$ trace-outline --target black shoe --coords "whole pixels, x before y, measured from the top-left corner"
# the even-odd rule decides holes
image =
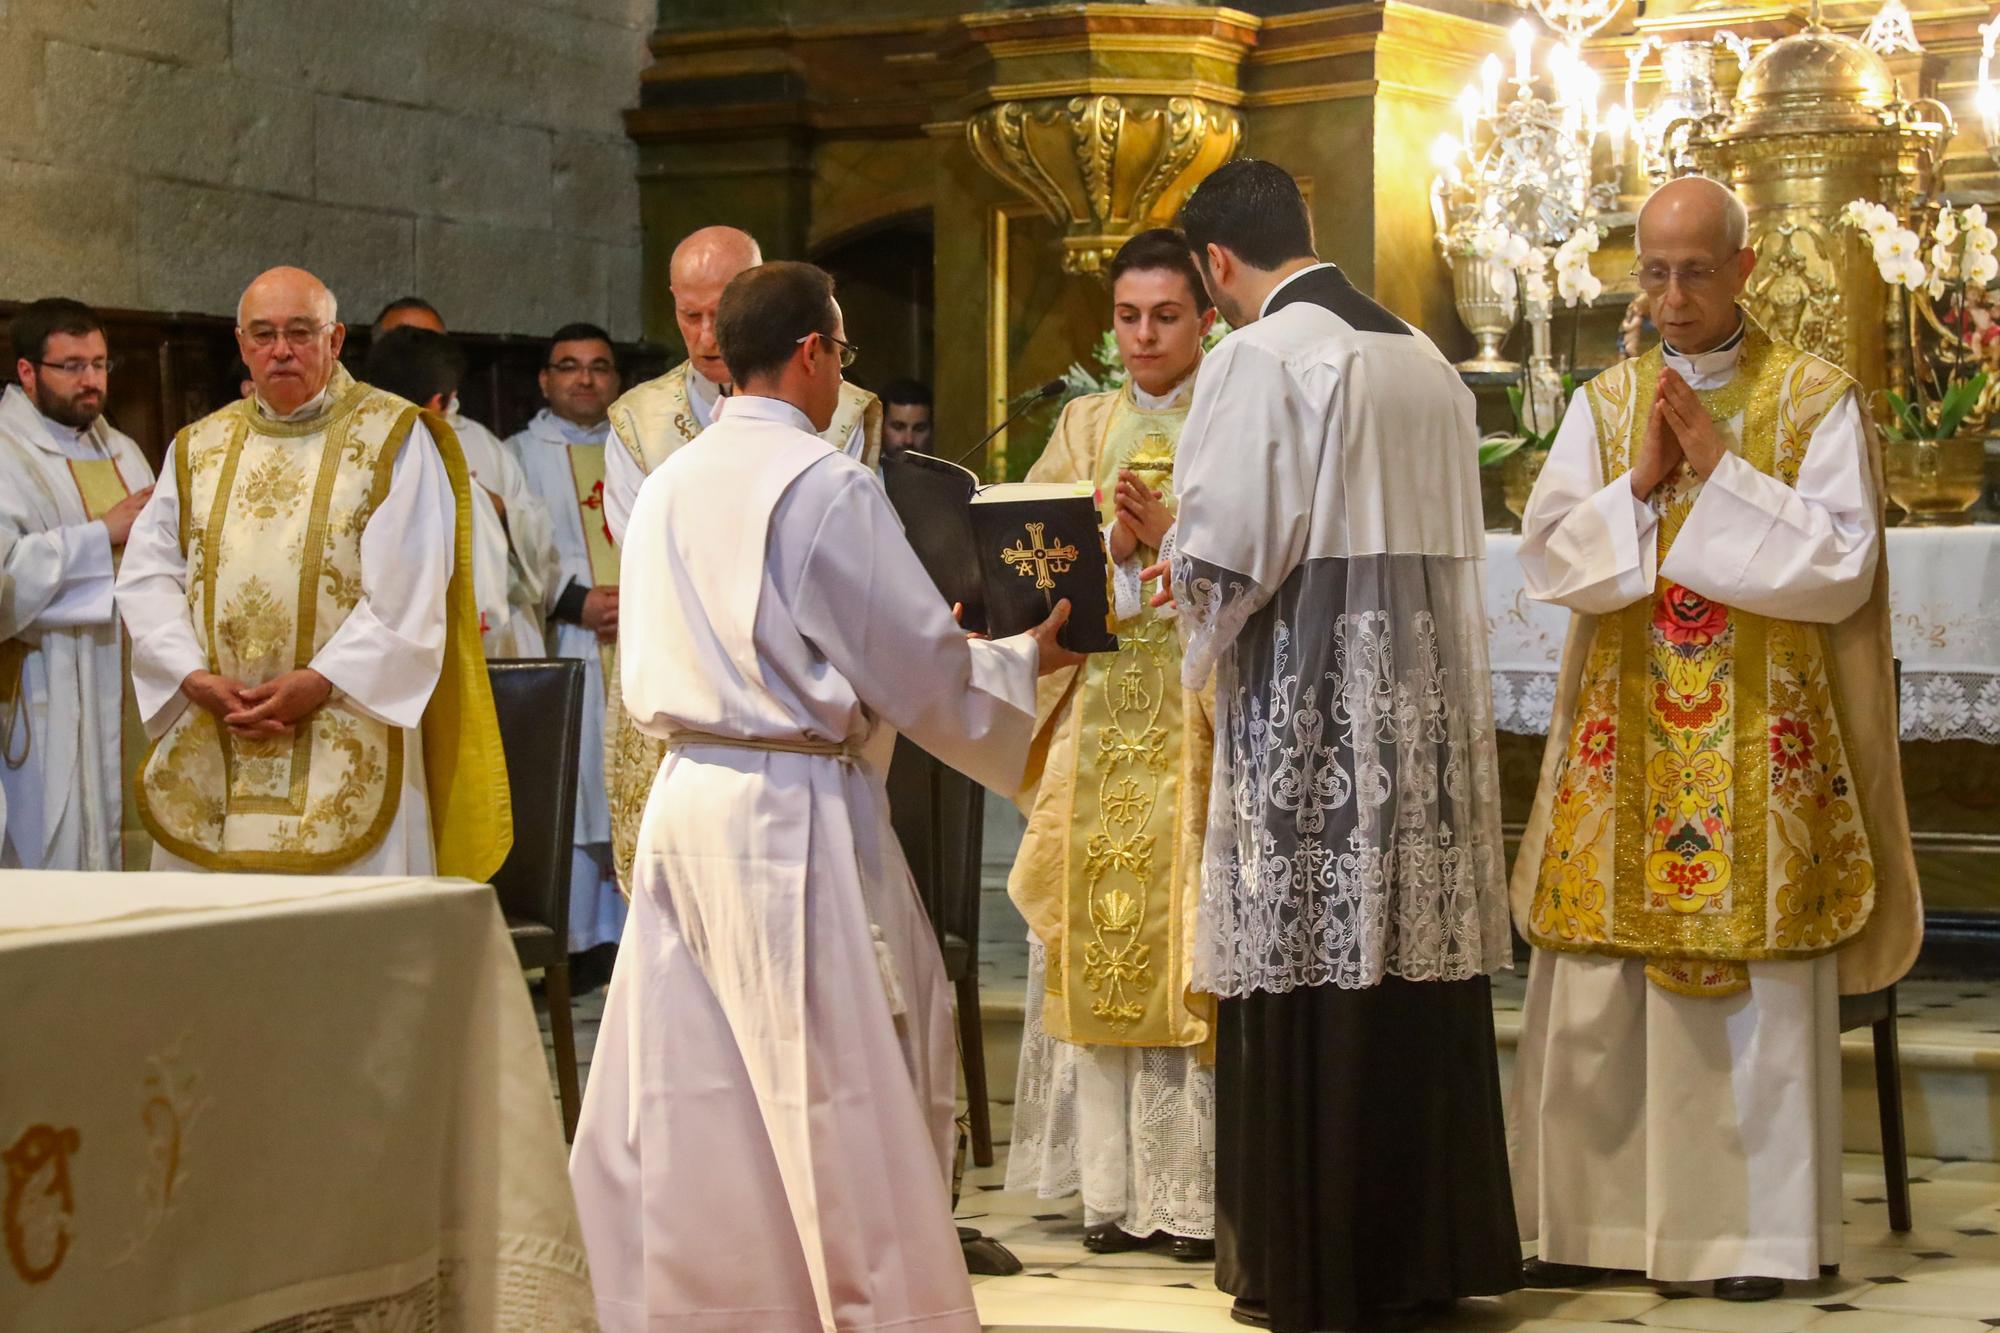
[[[1554,1289],[1586,1286],[1605,1277],[1609,1269],[1580,1265],[1556,1263],[1537,1258],[1522,1261],[1522,1281],[1524,1286],[1531,1289]]]
[[[617,944],[607,942],[580,953],[570,955],[570,990],[573,1001],[608,984],[616,960]]]
[[[1717,1299],[1743,1303],[1767,1301],[1782,1296],[1785,1284],[1780,1279],[1765,1277],[1749,1276],[1719,1279],[1714,1282],[1714,1295]]]
[[[1174,1236],[1169,1238],[1168,1254],[1175,1260],[1186,1263],[1214,1263],[1216,1256],[1215,1241],[1206,1239]]]
[[[1086,1232],[1083,1243],[1086,1249],[1097,1254],[1113,1254],[1147,1249],[1152,1247],[1164,1238],[1164,1233],[1155,1232],[1145,1237],[1135,1237],[1113,1222],[1105,1222],[1089,1228]]]
[[[1269,1329],[1273,1327],[1271,1318],[1266,1303],[1239,1297],[1234,1302],[1229,1313],[1233,1322],[1258,1328]]]

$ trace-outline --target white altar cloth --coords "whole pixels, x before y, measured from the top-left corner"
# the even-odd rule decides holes
[[[2000,744],[2000,524],[1950,528],[1891,528],[1886,535],[1894,648],[1902,664],[1901,729],[1904,739],[1967,739]],[[1487,533],[1487,613],[1496,723],[1504,731],[1544,734],[1553,708],[1556,676],[1570,613],[1526,597],[1518,560],[1519,534]]]
[[[329,1333],[594,1329],[593,1304],[541,1042],[513,949],[490,887],[455,880],[0,872],[0,1327],[8,1330]]]

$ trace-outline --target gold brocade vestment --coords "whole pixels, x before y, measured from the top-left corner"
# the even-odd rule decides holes
[[[1864,774],[1872,762],[1896,765],[1893,728],[1884,735],[1878,706],[1857,715],[1847,663],[1860,663],[1863,690],[1887,669],[1886,632],[1879,653],[1836,651],[1836,637],[1868,628],[1870,607],[1840,628],[1762,616],[1716,603],[1662,577],[1652,596],[1608,616],[1575,617],[1537,805],[1516,868],[1516,904],[1531,942],[1544,949],[1645,958],[1653,982],[1686,994],[1727,995],[1748,986],[1748,962],[1822,955],[1860,937],[1878,906],[1878,871],[1886,870],[1899,913],[1909,894],[1907,835],[1900,808],[1886,809],[1885,784]],[[1795,486],[1812,433],[1852,384],[1839,368],[1772,340],[1752,324],[1732,381],[1699,395],[1728,446],[1758,471]],[[1602,374],[1587,389],[1605,478],[1625,475],[1642,441],[1664,361],[1659,348]],[[1657,558],[1664,563],[1700,492],[1701,480],[1685,465],[1648,500],[1657,513]],[[1878,569],[1874,612],[1886,601]]]
[[[1009,882],[1009,893],[1046,951],[1043,1027],[1052,1038],[1090,1045],[1184,1047],[1204,1044],[1210,1037],[1214,1002],[1188,991],[1212,748],[1210,701],[1183,689],[1175,624],[1143,604],[1137,615],[1116,625],[1122,647],[1041,682],[1038,735],[1029,771],[1028,824]],[[1163,410],[1140,409],[1128,390],[1080,398],[1069,405],[1029,479],[1037,481],[1091,480],[1097,488],[1102,522],[1113,521],[1118,472],[1129,468],[1157,490],[1170,491],[1173,453],[1187,414],[1186,398]]]
[[[388,491],[395,461],[420,416],[440,450],[456,501],[455,561],[446,596],[444,664],[422,722],[422,756],[405,755],[403,731],[368,715],[337,694],[281,739],[235,738],[207,711],[189,706],[158,736],[146,758],[139,791],[141,815],[152,837],[176,856],[210,870],[328,873],[378,846],[398,812],[404,763],[425,763],[438,873],[485,879],[502,863],[513,841],[506,772],[471,592],[469,477],[455,438],[443,420],[336,370],[321,411],[300,421],[273,421],[244,399],[182,430],[174,446],[190,619],[210,670],[246,683],[259,683],[308,665],[363,598],[361,534]]]
[[[619,887],[629,895],[631,869],[646,801],[665,754],[666,744],[637,730],[623,707],[616,645],[603,649],[606,694],[604,766],[616,874]],[[612,430],[605,449],[622,448],[648,476],[703,429],[689,396],[688,377],[698,373],[688,361],[661,376],[634,387],[614,402],[608,412]],[[821,435],[834,449],[843,449],[857,425],[864,431],[863,465],[874,469],[879,455],[882,409],[874,394],[844,382],[833,420]],[[603,519],[602,510],[584,513],[584,527],[592,558],[594,580],[603,582],[597,571],[599,553],[591,527]]]

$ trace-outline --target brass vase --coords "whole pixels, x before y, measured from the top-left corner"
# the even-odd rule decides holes
[[[1549,455],[1549,450],[1524,447],[1506,456],[1500,463],[1503,497],[1505,505],[1515,518],[1517,531],[1533,488]]]
[[[1905,511],[1904,526],[1949,526],[1970,522],[1969,511],[1982,495],[1985,484],[1985,440],[1982,434],[1963,434],[1944,440],[1885,441],[1883,454],[1886,490],[1891,501]]]
[[[1497,261],[1461,255],[1451,260],[1455,306],[1462,322],[1478,341],[1479,351],[1474,357],[1458,364],[1460,371],[1510,374],[1520,367],[1502,356],[1500,347],[1515,325],[1517,310],[1515,281],[1512,272]]]

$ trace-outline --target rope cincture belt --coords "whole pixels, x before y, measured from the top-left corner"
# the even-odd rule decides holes
[[[844,763],[858,763],[862,756],[860,743],[852,741],[833,741],[806,739],[783,739],[734,736],[695,730],[681,730],[671,734],[667,742],[668,748],[709,747],[773,753],[799,754],[834,758]]]

